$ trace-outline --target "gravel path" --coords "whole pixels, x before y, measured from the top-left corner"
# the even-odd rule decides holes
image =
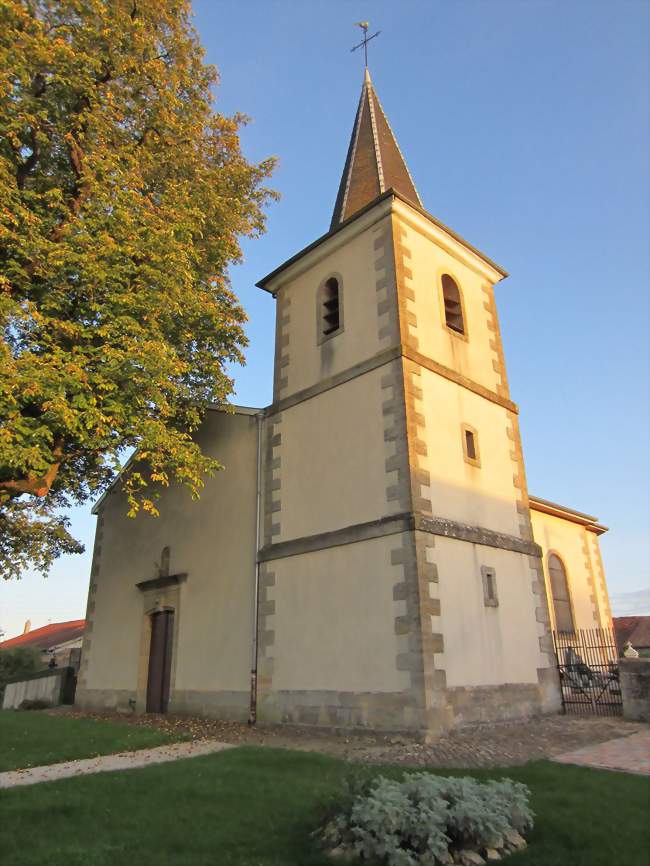
[[[363,732],[336,731],[300,726],[279,725],[275,726],[259,725],[251,727],[244,723],[204,719],[149,715],[145,716],[99,715],[92,714],[93,718],[112,718],[169,732],[188,734],[196,739],[208,738],[235,745],[259,745],[319,752],[357,762],[384,763],[418,766],[473,767],[508,766],[551,757],[598,743],[650,729],[648,725],[623,721],[619,718],[605,718],[556,715],[523,721],[482,724],[448,733],[427,744],[410,737]],[[73,715],[83,715],[74,711],[66,710]]]
[[[356,762],[400,764],[405,766],[474,767],[508,766],[545,758],[576,764],[650,774],[650,726],[614,718],[554,716],[524,721],[483,724],[448,733],[427,744],[408,737],[364,733],[338,732],[293,726],[248,726],[239,722],[151,716],[118,716],[121,721],[192,736],[193,740],[154,748],[0,773],[0,789],[95,773],[128,769],[213,753],[240,745],[257,745],[320,752]],[[93,718],[116,718],[116,716],[92,714]],[[91,715],[66,710],[72,716]]]
[[[194,757],[233,748],[233,745],[213,740],[196,740],[135,751],[97,757],[14,771],[0,773],[0,789],[51,781],[95,773],[129,769]]]

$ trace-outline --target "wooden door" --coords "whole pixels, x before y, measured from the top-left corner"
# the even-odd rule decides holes
[[[173,611],[167,610],[151,615],[151,634],[148,675],[146,712],[165,713],[168,705],[170,689],[174,615]]]

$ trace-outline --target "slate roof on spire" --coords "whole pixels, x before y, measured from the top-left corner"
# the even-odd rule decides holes
[[[369,73],[366,68],[363,87],[333,214],[330,228],[333,229],[387,190],[392,188],[403,196],[421,207],[422,204],[394,135],[375,92]]]

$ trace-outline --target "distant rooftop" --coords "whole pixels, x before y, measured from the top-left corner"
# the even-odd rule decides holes
[[[618,647],[622,650],[627,642],[629,641],[635,649],[645,649],[650,648],[650,616],[628,616],[626,617],[614,617],[613,621]]]
[[[18,647],[33,647],[42,650],[46,650],[64,643],[78,638],[83,635],[86,623],[85,619],[77,620],[59,623],[52,623],[40,628],[28,631],[16,637],[0,642],[0,650]]]

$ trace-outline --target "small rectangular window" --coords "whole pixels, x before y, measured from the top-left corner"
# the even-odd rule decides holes
[[[469,430],[465,430],[466,446],[467,455],[470,459],[475,460],[476,458],[475,437],[473,432]]]
[[[480,460],[478,438],[477,430],[465,424],[461,426],[463,453],[465,461],[476,467],[480,467]]]
[[[498,598],[496,582],[496,573],[494,568],[482,566],[481,569],[484,597],[484,602],[485,606],[490,606],[494,607],[498,606]]]

